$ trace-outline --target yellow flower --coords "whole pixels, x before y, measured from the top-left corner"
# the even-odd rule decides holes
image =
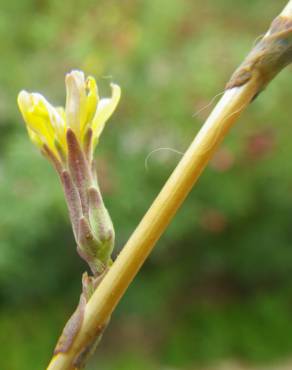
[[[83,72],[75,70],[66,75],[66,91],[67,95],[65,109],[61,107],[54,107],[41,95],[37,93],[29,93],[25,91],[21,91],[18,96],[18,105],[24,119],[30,137],[34,144],[41,148],[47,147],[59,159],[61,159],[60,151],[66,156],[67,150],[66,133],[68,128],[72,129],[81,147],[85,145],[86,135],[91,129],[92,133],[92,151],[93,151],[103,130],[105,124],[114,111],[119,101],[121,93],[120,87],[115,84],[111,84],[112,94],[111,98],[99,98],[98,91],[95,79],[89,75],[86,80]]]

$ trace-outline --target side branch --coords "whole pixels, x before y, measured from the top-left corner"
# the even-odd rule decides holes
[[[286,66],[292,62],[292,18],[288,16],[279,15],[272,23],[269,32],[255,46],[248,55],[244,61],[232,76],[226,87],[228,89],[241,86],[248,82],[254,75],[257,75],[260,83],[258,94],[263,90],[274,77]]]
[[[163,188],[119,255],[85,306],[82,324],[69,350],[53,358],[47,370],[72,370],[77,368],[74,362],[77,354],[90,344],[98,329],[103,327],[159,238],[165,230],[197,180],[218,146],[240,115],[254,98],[281,69],[291,61],[291,54],[292,0],[290,0],[280,16],[284,22],[275,21],[268,32],[235,73],[227,86],[227,90],[211,114]],[[243,73],[246,77],[241,79]]]

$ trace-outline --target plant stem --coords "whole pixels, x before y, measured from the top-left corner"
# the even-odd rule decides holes
[[[283,16],[285,16],[290,17],[292,14],[292,1],[290,0],[286,6],[283,10],[281,14]]]
[[[90,299],[86,306],[82,325],[70,349],[65,353],[60,353],[52,359],[47,370],[74,370],[73,362],[76,355],[91,342],[98,327],[102,327],[110,316],[157,241],[165,230],[213,155],[216,149],[238,118],[261,88],[261,80],[258,73],[254,73],[250,81],[242,86],[227,90],[188,149],[185,154],[134,232]],[[292,17],[292,0],[290,0],[280,15],[287,17]]]

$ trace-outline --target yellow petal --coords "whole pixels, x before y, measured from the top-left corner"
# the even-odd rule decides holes
[[[54,132],[51,126],[49,116],[43,103],[41,94],[31,94],[25,91],[21,91],[18,96],[18,102],[19,108],[22,114],[26,124],[30,129],[32,131],[40,138],[42,142],[45,142],[49,145],[51,145],[53,141]]]
[[[71,127],[77,136],[80,138],[81,126],[86,118],[86,87],[85,82],[84,73],[80,71],[73,71],[66,75],[66,106],[65,110],[66,114],[66,121],[67,127]]]
[[[55,152],[54,143],[56,137],[62,145],[65,145],[65,124],[63,119],[54,107],[50,105],[43,96],[37,93],[29,93],[25,91],[21,91],[18,96],[18,104],[21,112],[26,123],[31,140],[38,146],[45,143]]]
[[[120,99],[121,94],[121,90],[119,86],[115,84],[111,84],[112,92],[112,97],[110,98],[104,98],[100,100],[92,123],[93,134],[95,139],[98,139],[102,132],[106,122],[115,110]]]
[[[56,110],[60,116],[64,121],[65,122],[66,117],[64,108],[61,106],[57,107],[55,107]]]
[[[31,140],[37,147],[42,148],[42,146],[46,143],[41,140],[41,139],[35,132],[31,130],[29,126],[25,126],[27,127],[28,134]]]
[[[86,129],[90,124],[92,120],[94,117],[99,99],[97,85],[95,80],[93,77],[89,76],[86,81],[87,98],[86,101],[86,117],[84,121],[81,126],[81,130],[82,134],[85,134]]]

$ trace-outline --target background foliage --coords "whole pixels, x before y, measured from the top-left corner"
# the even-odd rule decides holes
[[[209,103],[214,95],[221,91],[229,76],[255,41],[286,2],[269,0],[191,0],[130,0],[116,1],[0,0],[0,131],[0,344],[1,369],[20,370],[45,368],[60,330],[77,302],[80,289],[80,277],[86,267],[76,253],[61,189],[54,172],[29,141],[15,103],[17,93],[22,88],[41,92],[57,105],[64,101],[64,73],[73,68],[82,69],[98,78],[101,95],[109,94],[109,81],[114,80],[123,87],[123,97],[118,110],[107,127],[96,154],[102,188],[116,227],[118,252],[179,160],[180,155],[165,150],[152,154],[146,170],[144,162],[149,152],[160,147],[169,147],[183,152],[201,126],[210,108],[193,115]],[[292,232],[291,97],[292,71],[286,70],[250,107],[224,143],[120,305],[89,370],[195,369],[199,366],[233,358],[249,363],[276,363],[292,355]]]

